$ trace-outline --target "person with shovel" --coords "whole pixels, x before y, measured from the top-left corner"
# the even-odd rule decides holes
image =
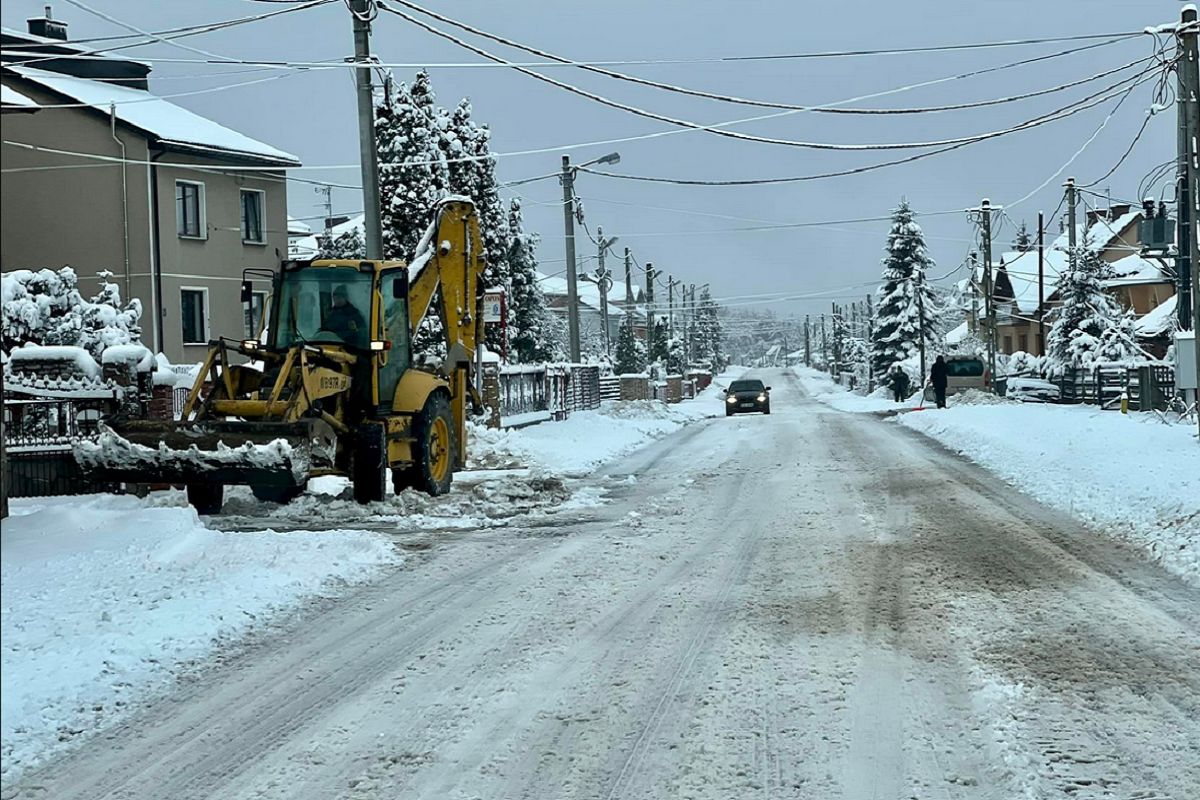
[[[889,382],[893,391],[894,401],[898,403],[903,401],[907,396],[909,381],[907,373],[898,365],[893,365],[889,373]]]
[[[946,408],[946,395],[948,380],[948,371],[943,355],[938,355],[930,371],[929,382],[934,389],[936,400],[936,404],[939,409]]]

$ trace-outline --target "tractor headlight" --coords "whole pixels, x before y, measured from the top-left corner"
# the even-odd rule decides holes
[[[391,342],[386,340],[372,340],[370,343],[370,350],[374,352],[382,352],[391,349]]]
[[[259,345],[258,341],[254,339],[247,339],[241,341],[241,345],[242,349],[252,351],[257,349]]]

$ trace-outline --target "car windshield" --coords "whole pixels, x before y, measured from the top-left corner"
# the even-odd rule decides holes
[[[764,391],[764,384],[758,380],[739,380],[731,383],[729,391],[734,392],[760,392]]]
[[[298,343],[342,343],[361,348],[367,347],[372,274],[343,267],[310,267],[285,272],[282,279],[275,338],[275,346],[282,349]]]
[[[975,359],[967,359],[965,360],[951,360],[946,362],[947,370],[947,375],[953,377],[978,377],[984,375],[984,366],[981,360]]]

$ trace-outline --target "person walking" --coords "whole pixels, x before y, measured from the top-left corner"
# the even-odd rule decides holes
[[[898,403],[903,402],[908,394],[908,387],[909,381],[907,373],[898,365],[893,365],[889,373],[889,381],[893,391],[894,401]]]
[[[937,408],[946,408],[946,395],[948,380],[948,374],[947,367],[943,355],[938,355],[934,363],[931,368],[929,380],[934,389]]]

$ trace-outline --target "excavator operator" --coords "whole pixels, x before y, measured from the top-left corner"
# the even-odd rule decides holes
[[[348,290],[343,283],[334,287],[332,294],[332,306],[322,325],[322,329],[336,334],[351,346],[362,348],[366,346],[367,324],[362,314],[350,301]]]

